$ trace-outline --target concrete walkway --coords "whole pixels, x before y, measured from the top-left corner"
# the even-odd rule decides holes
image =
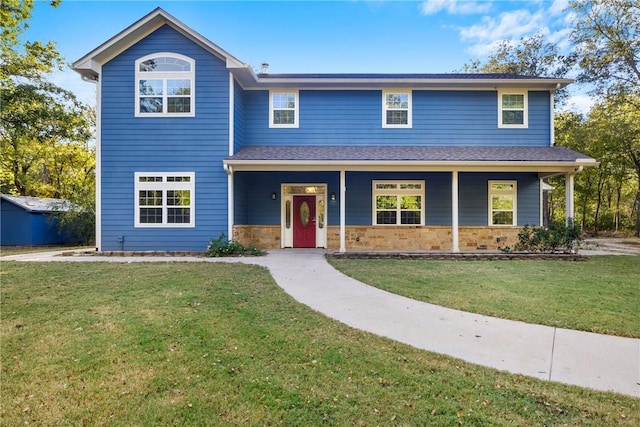
[[[532,377],[640,397],[640,339],[623,338],[531,324],[489,317],[441,307],[392,294],[367,285],[346,276],[331,267],[326,261],[323,250],[273,250],[266,257],[217,259],[190,257],[116,257],[80,256],[64,257],[41,253],[3,257],[2,260],[49,261],[165,262],[170,261],[195,262],[241,262],[261,265],[268,268],[278,285],[298,301],[330,317],[353,327],[423,349],[456,357],[474,363]]]

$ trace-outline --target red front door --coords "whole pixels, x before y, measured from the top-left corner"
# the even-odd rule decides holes
[[[300,248],[316,248],[315,200],[315,196],[293,196],[293,246]]]

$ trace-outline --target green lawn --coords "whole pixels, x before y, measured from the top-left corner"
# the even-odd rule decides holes
[[[640,400],[610,393],[604,393],[503,373],[424,351],[351,329],[297,303],[276,286],[265,269],[251,265],[196,263],[1,263],[1,425],[99,425],[120,426],[149,425],[384,425],[500,425],[640,425]]]
[[[466,311],[534,323],[565,328],[632,337],[640,337],[640,319],[638,312],[640,305],[640,256],[596,256],[585,262],[555,261],[454,261],[329,259],[332,265],[346,274],[364,282],[388,291],[415,299]]]

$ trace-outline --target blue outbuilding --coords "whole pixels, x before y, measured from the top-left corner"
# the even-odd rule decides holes
[[[0,202],[0,242],[1,246],[24,245],[48,245],[69,243],[74,241],[67,236],[58,232],[56,220],[52,217],[52,213],[68,210],[71,205],[69,201],[58,199],[8,195],[2,194]]]

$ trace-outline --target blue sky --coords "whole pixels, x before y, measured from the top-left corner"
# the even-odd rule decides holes
[[[481,59],[499,40],[514,39],[531,35],[542,29],[548,33],[550,40],[566,43],[571,23],[571,15],[566,9],[569,0],[518,0],[486,1],[452,0],[398,1],[210,1],[113,1],[63,0],[58,8],[52,8],[44,1],[37,2],[24,39],[54,41],[67,62],[73,62],[159,6],[187,25],[244,62],[258,69],[262,62],[268,62],[272,73],[422,73],[454,72],[473,59]],[[84,102],[95,102],[95,88],[70,70],[52,75],[54,83],[75,92]],[[589,104],[589,98],[576,92],[571,100],[577,110],[583,111]]]

